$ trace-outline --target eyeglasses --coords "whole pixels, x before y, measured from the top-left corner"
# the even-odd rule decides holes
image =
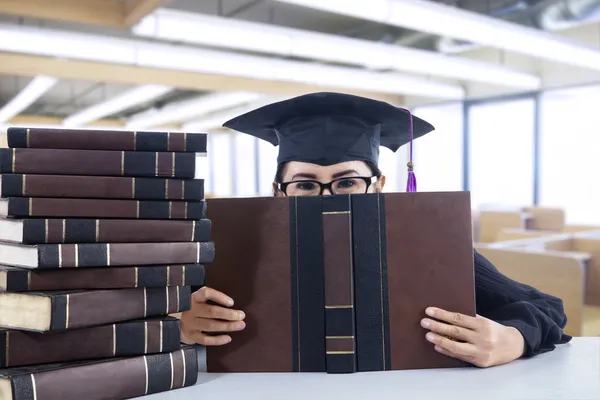
[[[307,196],[322,195],[325,190],[329,190],[332,194],[362,194],[367,193],[368,189],[376,176],[370,177],[347,177],[335,179],[327,183],[323,183],[312,180],[301,180],[285,182],[278,184],[278,188],[287,196]]]

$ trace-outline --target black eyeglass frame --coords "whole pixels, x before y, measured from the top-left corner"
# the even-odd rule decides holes
[[[360,176],[352,176],[337,178],[327,183],[322,183],[318,181],[309,179],[290,181],[279,183],[277,184],[277,188],[287,196],[287,188],[290,184],[301,183],[312,183],[316,184],[320,186],[320,190],[319,195],[323,195],[324,192],[327,188],[333,195],[334,193],[332,186],[335,182],[351,179],[359,179],[365,181],[366,185],[364,195],[368,192],[369,188],[373,183],[373,178],[380,178],[375,175],[370,177]]]

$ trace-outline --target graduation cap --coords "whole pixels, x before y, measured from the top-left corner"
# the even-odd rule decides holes
[[[422,136],[435,129],[430,123],[414,116],[406,109],[395,107],[388,103],[363,97],[339,93],[319,92],[300,96],[266,105],[236,117],[224,123],[225,127],[251,135],[280,147],[277,162],[298,161],[317,164],[325,166],[348,161],[366,161],[378,165],[379,147],[384,146],[395,152],[402,146],[410,142],[409,181],[406,191],[416,191],[416,184],[413,172],[412,153],[412,140]]]

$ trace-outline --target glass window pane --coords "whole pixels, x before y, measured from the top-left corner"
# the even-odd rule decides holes
[[[195,166],[195,172],[194,179],[204,179],[204,187],[205,193],[210,193],[211,189],[210,187],[211,183],[209,171],[209,156],[196,154],[195,161],[196,165]]]
[[[233,134],[235,150],[235,173],[234,177],[235,181],[235,193],[236,197],[248,197],[256,195],[256,143],[257,139],[249,135],[237,132]]]
[[[233,180],[232,135],[229,133],[217,132],[219,133],[210,133],[209,136],[211,143],[211,163],[210,161],[211,171],[210,175],[212,180],[211,188],[212,194],[216,197],[228,197],[233,196]]]
[[[540,206],[559,207],[565,209],[567,224],[600,224],[600,213],[598,206],[600,202],[600,184],[596,175],[600,169],[600,135],[598,131],[600,124],[600,114],[597,109],[600,102],[600,86],[589,87],[547,92],[542,96],[540,114],[541,119],[540,148]]]
[[[534,149],[533,144],[535,115],[534,111],[535,104],[532,98],[511,101],[487,103],[472,106],[469,111],[469,131],[470,135],[469,168],[469,176],[472,207],[476,210],[483,205],[514,206],[527,206],[533,203],[533,159]]]
[[[400,185],[398,165],[398,152],[402,152],[402,148],[395,153],[394,153],[389,149],[384,147],[380,147],[380,152],[378,164],[379,168],[386,177],[386,182],[384,188],[385,192],[398,192],[404,190],[400,190]]]
[[[414,115],[429,122],[434,126],[435,130],[413,142],[413,161],[415,165],[415,173],[418,191],[463,191],[463,107],[462,102],[439,105],[420,107],[413,110]]]
[[[263,140],[259,140],[258,144],[259,164],[258,162],[259,174],[258,172],[259,180],[259,194],[262,196],[271,196],[273,193],[273,186],[272,186],[276,172],[277,162],[277,156],[280,148],[275,146]]]

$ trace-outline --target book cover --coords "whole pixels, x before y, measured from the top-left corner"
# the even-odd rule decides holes
[[[211,221],[207,219],[193,220],[98,219],[82,218],[43,218],[39,217],[22,219],[10,218],[0,218],[0,241],[24,244],[111,243],[139,243],[162,242],[206,242],[211,240]]]
[[[435,306],[474,316],[475,308],[473,252],[471,230],[470,198],[467,192],[428,192],[350,195],[350,208],[331,215],[323,214],[324,204],[321,197],[229,199],[209,199],[207,209],[213,224],[212,238],[220,253],[206,272],[206,284],[235,298],[236,307],[246,313],[246,327],[243,331],[230,333],[233,340],[229,345],[207,348],[207,368],[211,372],[341,372],[432,368],[462,366],[466,365],[436,352],[425,338],[426,331],[419,325],[427,306]],[[349,315],[332,315],[329,300],[333,295],[354,317],[354,328]],[[343,352],[347,361],[328,361],[327,351]],[[341,329],[333,335],[327,335],[331,324]],[[335,342],[328,336],[336,336],[345,342]]]
[[[1,148],[0,153],[0,174],[32,174],[94,176],[154,177],[188,179],[194,178],[196,161],[195,153],[118,151],[94,150],[17,148]]]
[[[178,350],[163,353],[130,357],[111,358],[89,361],[79,361],[41,365],[32,367],[19,367],[0,370],[0,398],[8,400],[33,400],[37,399],[88,400],[125,399],[163,392],[194,385],[198,377],[198,366],[196,346],[186,346]]]
[[[0,328],[40,332],[52,332],[89,327],[136,319],[172,314],[189,310],[191,305],[191,291],[189,286],[170,286],[170,287],[106,290],[29,292],[20,293],[0,292]]]
[[[46,244],[28,245],[0,242],[0,265],[14,266],[25,268],[54,269],[61,268],[114,267],[146,265],[191,264],[204,264],[212,262],[215,256],[215,249],[214,242],[172,242],[150,243],[92,243]]]
[[[195,202],[179,201],[124,200],[106,199],[85,199],[12,197],[0,200],[0,217],[18,218],[31,217],[72,218],[117,218],[128,219],[197,220],[206,218],[205,200]]]
[[[175,351],[181,347],[180,340],[180,322],[177,318],[166,316],[103,325],[86,328],[74,329],[61,332],[35,332],[0,329],[0,368],[7,368],[84,360],[92,360],[102,358],[132,356]]]
[[[69,149],[92,150],[137,151],[163,151],[207,153],[207,133],[169,132],[109,130],[84,129],[50,128],[8,127],[6,135],[9,148]]]
[[[187,264],[185,265],[161,265],[157,266],[145,265],[128,267],[108,268],[76,268],[54,269],[29,269],[6,266],[0,266],[0,292],[58,291],[77,290],[121,289],[150,287],[183,286],[203,287],[205,280],[205,264]]]
[[[204,199],[204,179],[198,179],[148,178],[132,177],[104,176],[58,175],[28,174],[0,174],[0,198],[16,197],[84,198],[109,199],[160,200],[178,200],[197,201]]]

